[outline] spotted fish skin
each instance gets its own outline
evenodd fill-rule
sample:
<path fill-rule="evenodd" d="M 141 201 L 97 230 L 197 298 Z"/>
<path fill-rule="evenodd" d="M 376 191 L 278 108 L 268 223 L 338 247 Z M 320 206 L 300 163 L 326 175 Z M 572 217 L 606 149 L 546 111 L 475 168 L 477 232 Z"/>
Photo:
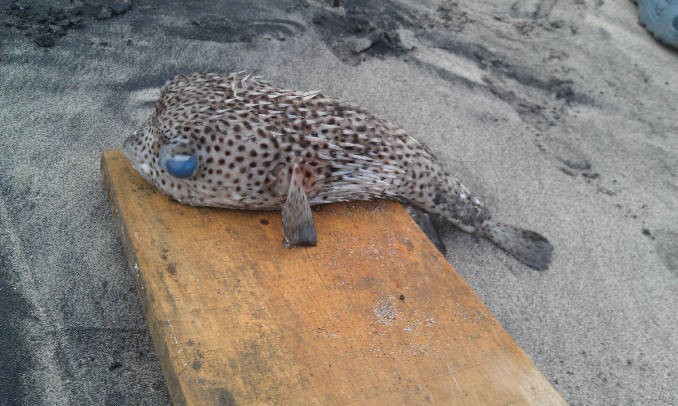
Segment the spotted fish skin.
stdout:
<path fill-rule="evenodd" d="M 292 228 L 300 221 L 312 221 L 299 206 L 380 198 L 399 200 L 441 217 L 466 231 L 486 237 L 505 249 L 523 245 L 521 241 L 506 245 L 501 239 L 523 239 L 508 232 L 497 232 L 502 226 L 491 221 L 487 209 L 456 179 L 449 174 L 429 151 L 400 128 L 355 105 L 315 92 L 302 92 L 277 88 L 259 78 L 240 73 L 220 74 L 202 72 L 177 76 L 164 86 L 154 111 L 144 124 L 125 141 L 123 151 L 143 178 L 168 196 L 184 204 L 241 209 L 282 210 Z M 548 266 L 552 249 L 546 239 L 529 231 L 537 242 L 544 241 L 546 246 L 536 248 L 540 257 L 537 264 L 527 264 L 538 269 Z M 299 243 L 285 239 L 286 245 L 314 245 L 316 240 Z M 177 172 L 176 166 L 196 161 L 193 167 Z M 524 263 L 519 254 L 509 251 Z"/>

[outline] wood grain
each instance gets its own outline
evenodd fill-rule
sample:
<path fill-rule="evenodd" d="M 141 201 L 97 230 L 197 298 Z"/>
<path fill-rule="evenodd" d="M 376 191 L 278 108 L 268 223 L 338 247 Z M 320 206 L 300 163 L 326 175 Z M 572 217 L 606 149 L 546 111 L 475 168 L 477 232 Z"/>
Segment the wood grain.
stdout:
<path fill-rule="evenodd" d="M 327 205 L 313 210 L 318 234 L 318 247 L 283 249 L 280 213 L 185 207 L 166 198 L 139 177 L 120 151 L 105 151 L 101 162 L 102 174 L 167 383 L 174 405 L 382 405 L 386 404 L 515 405 L 564 405 L 563 399 L 397 203 L 382 201 Z"/>

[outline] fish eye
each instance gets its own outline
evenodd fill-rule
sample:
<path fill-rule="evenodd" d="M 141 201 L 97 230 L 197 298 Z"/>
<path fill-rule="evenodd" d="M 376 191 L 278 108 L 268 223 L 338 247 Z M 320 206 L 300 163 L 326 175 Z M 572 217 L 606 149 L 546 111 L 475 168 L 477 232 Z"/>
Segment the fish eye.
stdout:
<path fill-rule="evenodd" d="M 195 172 L 198 166 L 198 162 L 197 158 L 193 155 L 189 155 L 179 154 L 167 159 L 165 163 L 167 171 L 173 176 L 179 178 L 183 179 L 192 176 Z"/>

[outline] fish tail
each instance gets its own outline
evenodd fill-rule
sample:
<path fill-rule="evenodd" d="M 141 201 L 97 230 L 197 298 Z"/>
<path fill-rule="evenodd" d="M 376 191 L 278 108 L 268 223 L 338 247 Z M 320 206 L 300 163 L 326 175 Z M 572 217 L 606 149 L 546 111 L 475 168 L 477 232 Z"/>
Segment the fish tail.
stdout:
<path fill-rule="evenodd" d="M 543 236 L 535 232 L 514 227 L 486 220 L 478 230 L 477 234 L 487 238 L 495 244 L 516 258 L 517 260 L 530 267 L 539 270 L 546 270 L 551 262 L 553 247 L 549 241 Z"/>

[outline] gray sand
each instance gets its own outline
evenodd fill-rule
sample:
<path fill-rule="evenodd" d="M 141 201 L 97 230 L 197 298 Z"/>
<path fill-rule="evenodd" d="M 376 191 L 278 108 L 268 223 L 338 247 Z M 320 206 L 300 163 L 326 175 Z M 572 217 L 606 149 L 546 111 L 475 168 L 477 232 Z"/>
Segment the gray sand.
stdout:
<path fill-rule="evenodd" d="M 100 8 L 59 34 L 40 37 L 44 26 L 4 2 L 0 34 L 3 41 L 1 76 L 2 131 L 0 148 L 0 405 L 167 404 L 169 399 L 124 253 L 112 220 L 99 172 L 101 150 L 116 148 L 150 111 L 158 88 L 173 74 L 198 70 L 250 70 L 285 88 L 322 91 L 352 101 L 394 122 L 428 145 L 474 193 L 482 197 L 497 219 L 544 233 L 556 246 L 552 269 L 542 273 L 529 270 L 491 244 L 447 227 L 441 230 L 450 262 L 571 405 L 643 405 L 678 404 L 678 150 L 678 53 L 656 43 L 640 26 L 633 2 L 521 0 L 514 3 L 487 0 L 450 2 L 407 0 L 370 2 L 370 9 L 331 8 L 332 1 L 257 1 L 251 7 L 244 1 L 215 5 L 209 0 L 187 8 L 182 2 L 138 1 L 118 15 Z"/>

